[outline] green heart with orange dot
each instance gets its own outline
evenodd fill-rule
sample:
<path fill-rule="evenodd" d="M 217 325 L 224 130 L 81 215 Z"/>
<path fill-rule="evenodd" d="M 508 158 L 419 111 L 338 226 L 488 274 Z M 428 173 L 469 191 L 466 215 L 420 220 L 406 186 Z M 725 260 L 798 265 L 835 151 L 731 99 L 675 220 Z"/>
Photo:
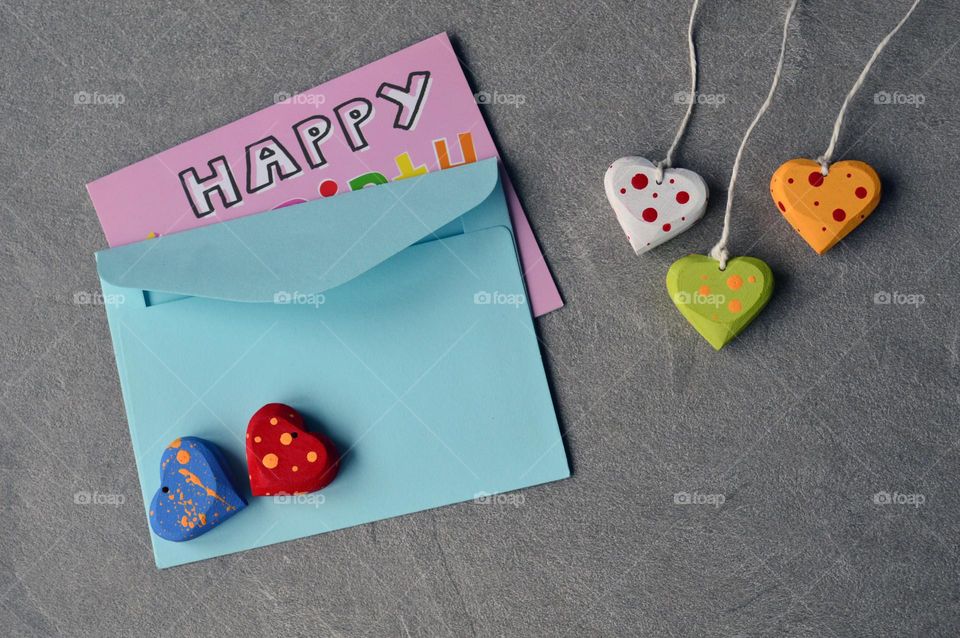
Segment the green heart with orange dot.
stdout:
<path fill-rule="evenodd" d="M 688 322 L 718 351 L 746 328 L 764 307 L 771 297 L 774 283 L 772 271 L 764 261 L 750 257 L 737 257 L 729 260 L 725 269 L 720 271 L 718 262 L 711 257 L 703 255 L 689 255 L 674 262 L 667 274 L 667 288 L 673 302 Z"/>

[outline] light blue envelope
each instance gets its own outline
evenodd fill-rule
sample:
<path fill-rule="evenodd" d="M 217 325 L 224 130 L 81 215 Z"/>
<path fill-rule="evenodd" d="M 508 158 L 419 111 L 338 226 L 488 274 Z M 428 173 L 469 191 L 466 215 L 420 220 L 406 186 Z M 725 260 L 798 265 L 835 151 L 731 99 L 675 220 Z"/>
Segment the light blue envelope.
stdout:
<path fill-rule="evenodd" d="M 568 477 L 569 470 L 525 292 L 496 160 L 490 160 L 103 251 L 96 254 L 144 501 L 148 505 L 160 484 L 160 458 L 165 445 L 179 436 L 199 436 L 221 447 L 239 490 L 251 504 L 228 521 L 191 542 L 173 543 L 151 535 L 157 566 L 167 567 L 472 499 Z M 251 497 L 246 468 L 245 431 L 250 415 L 270 401 L 290 404 L 304 415 L 308 429 L 327 433 L 344 456 L 337 480 L 319 493 L 296 497 Z"/>

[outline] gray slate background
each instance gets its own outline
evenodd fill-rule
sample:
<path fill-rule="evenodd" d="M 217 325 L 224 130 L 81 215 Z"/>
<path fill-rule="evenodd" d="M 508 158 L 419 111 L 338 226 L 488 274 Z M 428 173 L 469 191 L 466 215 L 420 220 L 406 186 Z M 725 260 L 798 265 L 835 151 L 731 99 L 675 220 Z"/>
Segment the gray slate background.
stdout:
<path fill-rule="evenodd" d="M 717 355 L 679 316 L 664 291 L 667 265 L 686 253 L 706 251 L 719 235 L 725 187 L 736 146 L 768 87 L 785 0 L 707 1 L 698 21 L 702 93 L 723 96 L 723 105 L 698 107 L 676 162 L 705 176 L 714 195 L 706 218 L 687 233 L 640 259 L 633 256 L 605 201 L 600 180 L 609 161 L 628 153 L 661 157 L 683 112 L 672 96 L 686 86 L 685 2 L 607 0 L 575 6 L 558 4 L 357 2 L 343 7 L 295 2 L 30 2 L 0 1 L 0 138 L 0 250 L 2 254 L 0 368 L 0 624 L 5 635 L 722 635 L 737 636 L 956 635 L 960 628 L 958 595 L 960 344 L 960 232 L 957 203 L 960 23 L 955 2 L 926 0 L 886 51 L 853 104 L 837 154 L 871 163 L 884 179 L 884 201 L 868 222 L 829 254 L 818 258 L 783 221 L 768 196 L 768 176 L 785 159 L 822 153 L 838 106 L 874 46 L 907 8 L 909 1 L 803 0 L 791 34 L 784 82 L 747 150 L 736 200 L 732 249 L 770 262 L 779 283 L 769 307 L 740 339 Z M 99 290 L 92 253 L 106 245 L 83 184 L 269 104 L 277 91 L 301 91 L 443 30 L 454 36 L 475 90 L 524 95 L 524 106 L 489 105 L 484 109 L 568 306 L 537 321 L 574 472 L 571 480 L 525 491 L 520 505 L 464 504 L 161 572 L 154 568 L 103 308 L 75 303 L 76 294 Z M 74 105 L 78 90 L 125 96 L 121 107 Z M 74 504 L 80 490 L 125 496 L 122 507 Z M 677 492 L 724 495 L 722 507 L 673 504 Z M 874 503 L 877 492 L 923 495 L 922 506 Z M 875 104 L 878 91 L 923 97 L 921 106 Z M 910 294 L 923 304 L 874 304 L 878 292 Z"/>

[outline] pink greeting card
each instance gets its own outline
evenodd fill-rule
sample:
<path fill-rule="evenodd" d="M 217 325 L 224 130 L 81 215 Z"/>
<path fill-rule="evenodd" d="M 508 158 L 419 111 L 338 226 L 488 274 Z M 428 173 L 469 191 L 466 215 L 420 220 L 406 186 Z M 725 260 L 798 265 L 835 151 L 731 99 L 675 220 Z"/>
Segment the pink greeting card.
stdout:
<path fill-rule="evenodd" d="M 272 106 L 87 184 L 87 188 L 110 246 L 116 246 L 173 233 L 446 168 L 499 156 L 446 33 L 438 35 L 298 95 L 283 97 Z M 503 180 L 533 312 L 537 317 L 560 307 L 563 303 L 520 203 L 508 180 Z"/>

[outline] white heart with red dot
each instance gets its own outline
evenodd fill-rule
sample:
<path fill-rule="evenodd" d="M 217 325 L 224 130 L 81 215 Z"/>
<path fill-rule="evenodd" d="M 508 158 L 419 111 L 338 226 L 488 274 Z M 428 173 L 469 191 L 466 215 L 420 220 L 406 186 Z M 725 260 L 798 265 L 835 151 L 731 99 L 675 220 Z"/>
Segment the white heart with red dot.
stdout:
<path fill-rule="evenodd" d="M 703 216 L 707 206 L 708 189 L 704 180 L 696 173 L 687 169 L 671 168 L 664 169 L 661 183 L 656 182 L 657 167 L 646 158 L 630 156 L 617 159 L 607 170 L 604 181 L 607 197 L 616 214 L 618 220 L 636 254 L 640 255 L 684 232 Z"/>

